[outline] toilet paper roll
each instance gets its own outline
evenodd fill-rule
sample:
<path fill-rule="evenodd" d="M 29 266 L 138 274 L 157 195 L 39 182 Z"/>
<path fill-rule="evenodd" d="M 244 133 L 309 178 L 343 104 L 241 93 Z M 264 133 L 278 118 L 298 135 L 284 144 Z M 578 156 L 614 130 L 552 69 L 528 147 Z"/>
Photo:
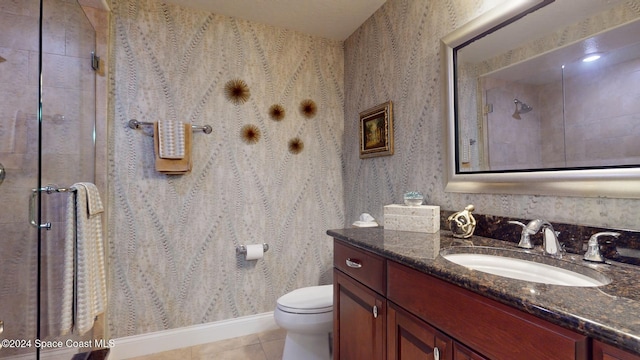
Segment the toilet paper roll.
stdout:
<path fill-rule="evenodd" d="M 247 252 L 246 255 L 246 260 L 255 260 L 263 258 L 264 252 L 264 246 L 261 244 L 252 244 L 250 245 L 246 245 Z"/>

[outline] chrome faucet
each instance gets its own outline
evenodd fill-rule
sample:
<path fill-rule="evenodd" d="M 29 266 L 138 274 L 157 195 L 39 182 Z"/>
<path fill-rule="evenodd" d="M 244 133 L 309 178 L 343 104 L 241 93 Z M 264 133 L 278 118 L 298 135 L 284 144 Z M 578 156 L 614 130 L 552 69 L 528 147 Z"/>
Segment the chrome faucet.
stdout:
<path fill-rule="evenodd" d="M 543 233 L 543 247 L 544 253 L 556 257 L 561 257 L 564 251 L 560 244 L 556 233 L 554 230 L 552 225 L 547 221 L 539 219 L 536 219 L 531 221 L 526 225 L 517 221 L 508 221 L 510 223 L 519 225 L 523 227 L 521 235 L 521 239 L 518 245 L 520 247 L 529 249 L 533 248 L 533 244 L 531 243 L 530 236 L 542 231 Z"/>
<path fill-rule="evenodd" d="M 508 223 L 518 225 L 522 227 L 521 238 L 520 236 L 520 241 L 517 246 L 523 248 L 527 249 L 531 249 L 535 247 L 531 241 L 530 236 L 531 235 L 536 233 L 530 233 L 527 228 L 527 227 L 528 226 L 521 222 L 517 221 L 508 221 Z"/>
<path fill-rule="evenodd" d="M 599 262 L 604 262 L 605 258 L 601 255 L 598 240 L 599 236 L 612 236 L 616 238 L 622 234 L 615 232 L 600 232 L 591 236 L 588 242 L 588 248 L 583 258 L 588 261 Z"/>

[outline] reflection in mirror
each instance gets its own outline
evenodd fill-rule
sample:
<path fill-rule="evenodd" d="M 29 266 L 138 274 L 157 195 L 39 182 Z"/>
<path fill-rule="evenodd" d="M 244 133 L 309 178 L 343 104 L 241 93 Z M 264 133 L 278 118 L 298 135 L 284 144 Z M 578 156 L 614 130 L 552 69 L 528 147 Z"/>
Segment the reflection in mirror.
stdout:
<path fill-rule="evenodd" d="M 460 139 L 460 152 L 479 153 L 474 159 L 470 154 L 461 156 L 460 171 L 573 168 L 577 167 L 631 165 L 640 164 L 640 126 L 634 126 L 640 114 L 639 98 L 640 94 L 640 21 L 628 18 L 627 4 L 621 2 L 604 5 L 600 0 L 585 8 L 566 8 L 573 12 L 573 21 L 579 11 L 581 18 L 571 23 L 561 21 L 504 45 L 503 37 L 513 38 L 522 22 L 529 22 L 563 10 L 569 1 L 557 1 L 509 25 L 456 50 L 457 83 L 459 91 L 467 91 L 469 96 L 458 96 L 459 126 L 467 136 Z M 497 50 L 492 53 L 487 52 L 488 46 Z M 505 46 L 497 48 L 494 41 Z"/>
<path fill-rule="evenodd" d="M 640 38 L 640 14 L 626 1 L 583 0 L 578 3 L 570 0 L 530 0 L 509 10 L 499 9 L 515 2 L 507 2 L 442 40 L 447 57 L 450 136 L 449 140 L 450 162 L 448 191 L 546 194 L 594 196 L 640 197 L 640 185 L 629 181 L 638 180 L 640 159 Z M 616 189 L 599 193 L 594 191 L 606 178 Z M 621 185 L 635 187 L 634 194 L 617 188 Z M 575 185 L 585 184 L 584 179 L 595 181 L 586 188 Z M 499 184 L 492 189 L 481 183 Z"/>

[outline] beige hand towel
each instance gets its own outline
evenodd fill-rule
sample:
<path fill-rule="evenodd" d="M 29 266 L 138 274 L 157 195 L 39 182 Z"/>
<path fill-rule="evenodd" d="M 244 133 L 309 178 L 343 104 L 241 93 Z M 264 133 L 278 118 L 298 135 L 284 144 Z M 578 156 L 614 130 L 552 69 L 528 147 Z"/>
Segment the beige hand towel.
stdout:
<path fill-rule="evenodd" d="M 161 157 L 159 151 L 159 136 L 158 134 L 159 126 L 156 122 L 154 125 L 154 139 L 155 161 L 155 165 L 156 171 L 166 174 L 185 174 L 190 172 L 192 168 L 191 143 L 191 139 L 192 133 L 190 124 L 183 124 L 185 137 L 184 147 L 185 151 L 183 159 L 166 159 Z"/>

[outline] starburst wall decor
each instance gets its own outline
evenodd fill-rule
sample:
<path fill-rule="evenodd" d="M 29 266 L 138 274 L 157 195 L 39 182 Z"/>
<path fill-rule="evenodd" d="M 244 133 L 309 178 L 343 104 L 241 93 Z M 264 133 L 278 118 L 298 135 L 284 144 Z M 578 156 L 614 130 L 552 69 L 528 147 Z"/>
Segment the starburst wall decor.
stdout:
<path fill-rule="evenodd" d="M 261 132 L 260 130 L 257 126 L 250 124 L 243 126 L 241 130 L 241 137 L 244 142 L 248 144 L 255 144 L 260 141 L 261 136 Z"/>
<path fill-rule="evenodd" d="M 281 121 L 285 116 L 285 110 L 283 106 L 279 104 L 273 104 L 269 109 L 269 115 L 272 120 L 277 121 Z"/>
<path fill-rule="evenodd" d="M 313 118 L 317 113 L 317 106 L 315 102 L 310 99 L 306 99 L 301 102 L 300 107 L 300 113 L 307 118 Z"/>
<path fill-rule="evenodd" d="M 250 90 L 247 84 L 244 80 L 238 79 L 232 79 L 225 84 L 225 94 L 228 100 L 237 105 L 242 104 L 249 100 L 250 96 Z"/>
<path fill-rule="evenodd" d="M 298 154 L 302 152 L 304 148 L 304 144 L 302 140 L 298 137 L 291 139 L 288 143 L 288 148 L 290 153 L 295 154 L 293 155 Z"/>

